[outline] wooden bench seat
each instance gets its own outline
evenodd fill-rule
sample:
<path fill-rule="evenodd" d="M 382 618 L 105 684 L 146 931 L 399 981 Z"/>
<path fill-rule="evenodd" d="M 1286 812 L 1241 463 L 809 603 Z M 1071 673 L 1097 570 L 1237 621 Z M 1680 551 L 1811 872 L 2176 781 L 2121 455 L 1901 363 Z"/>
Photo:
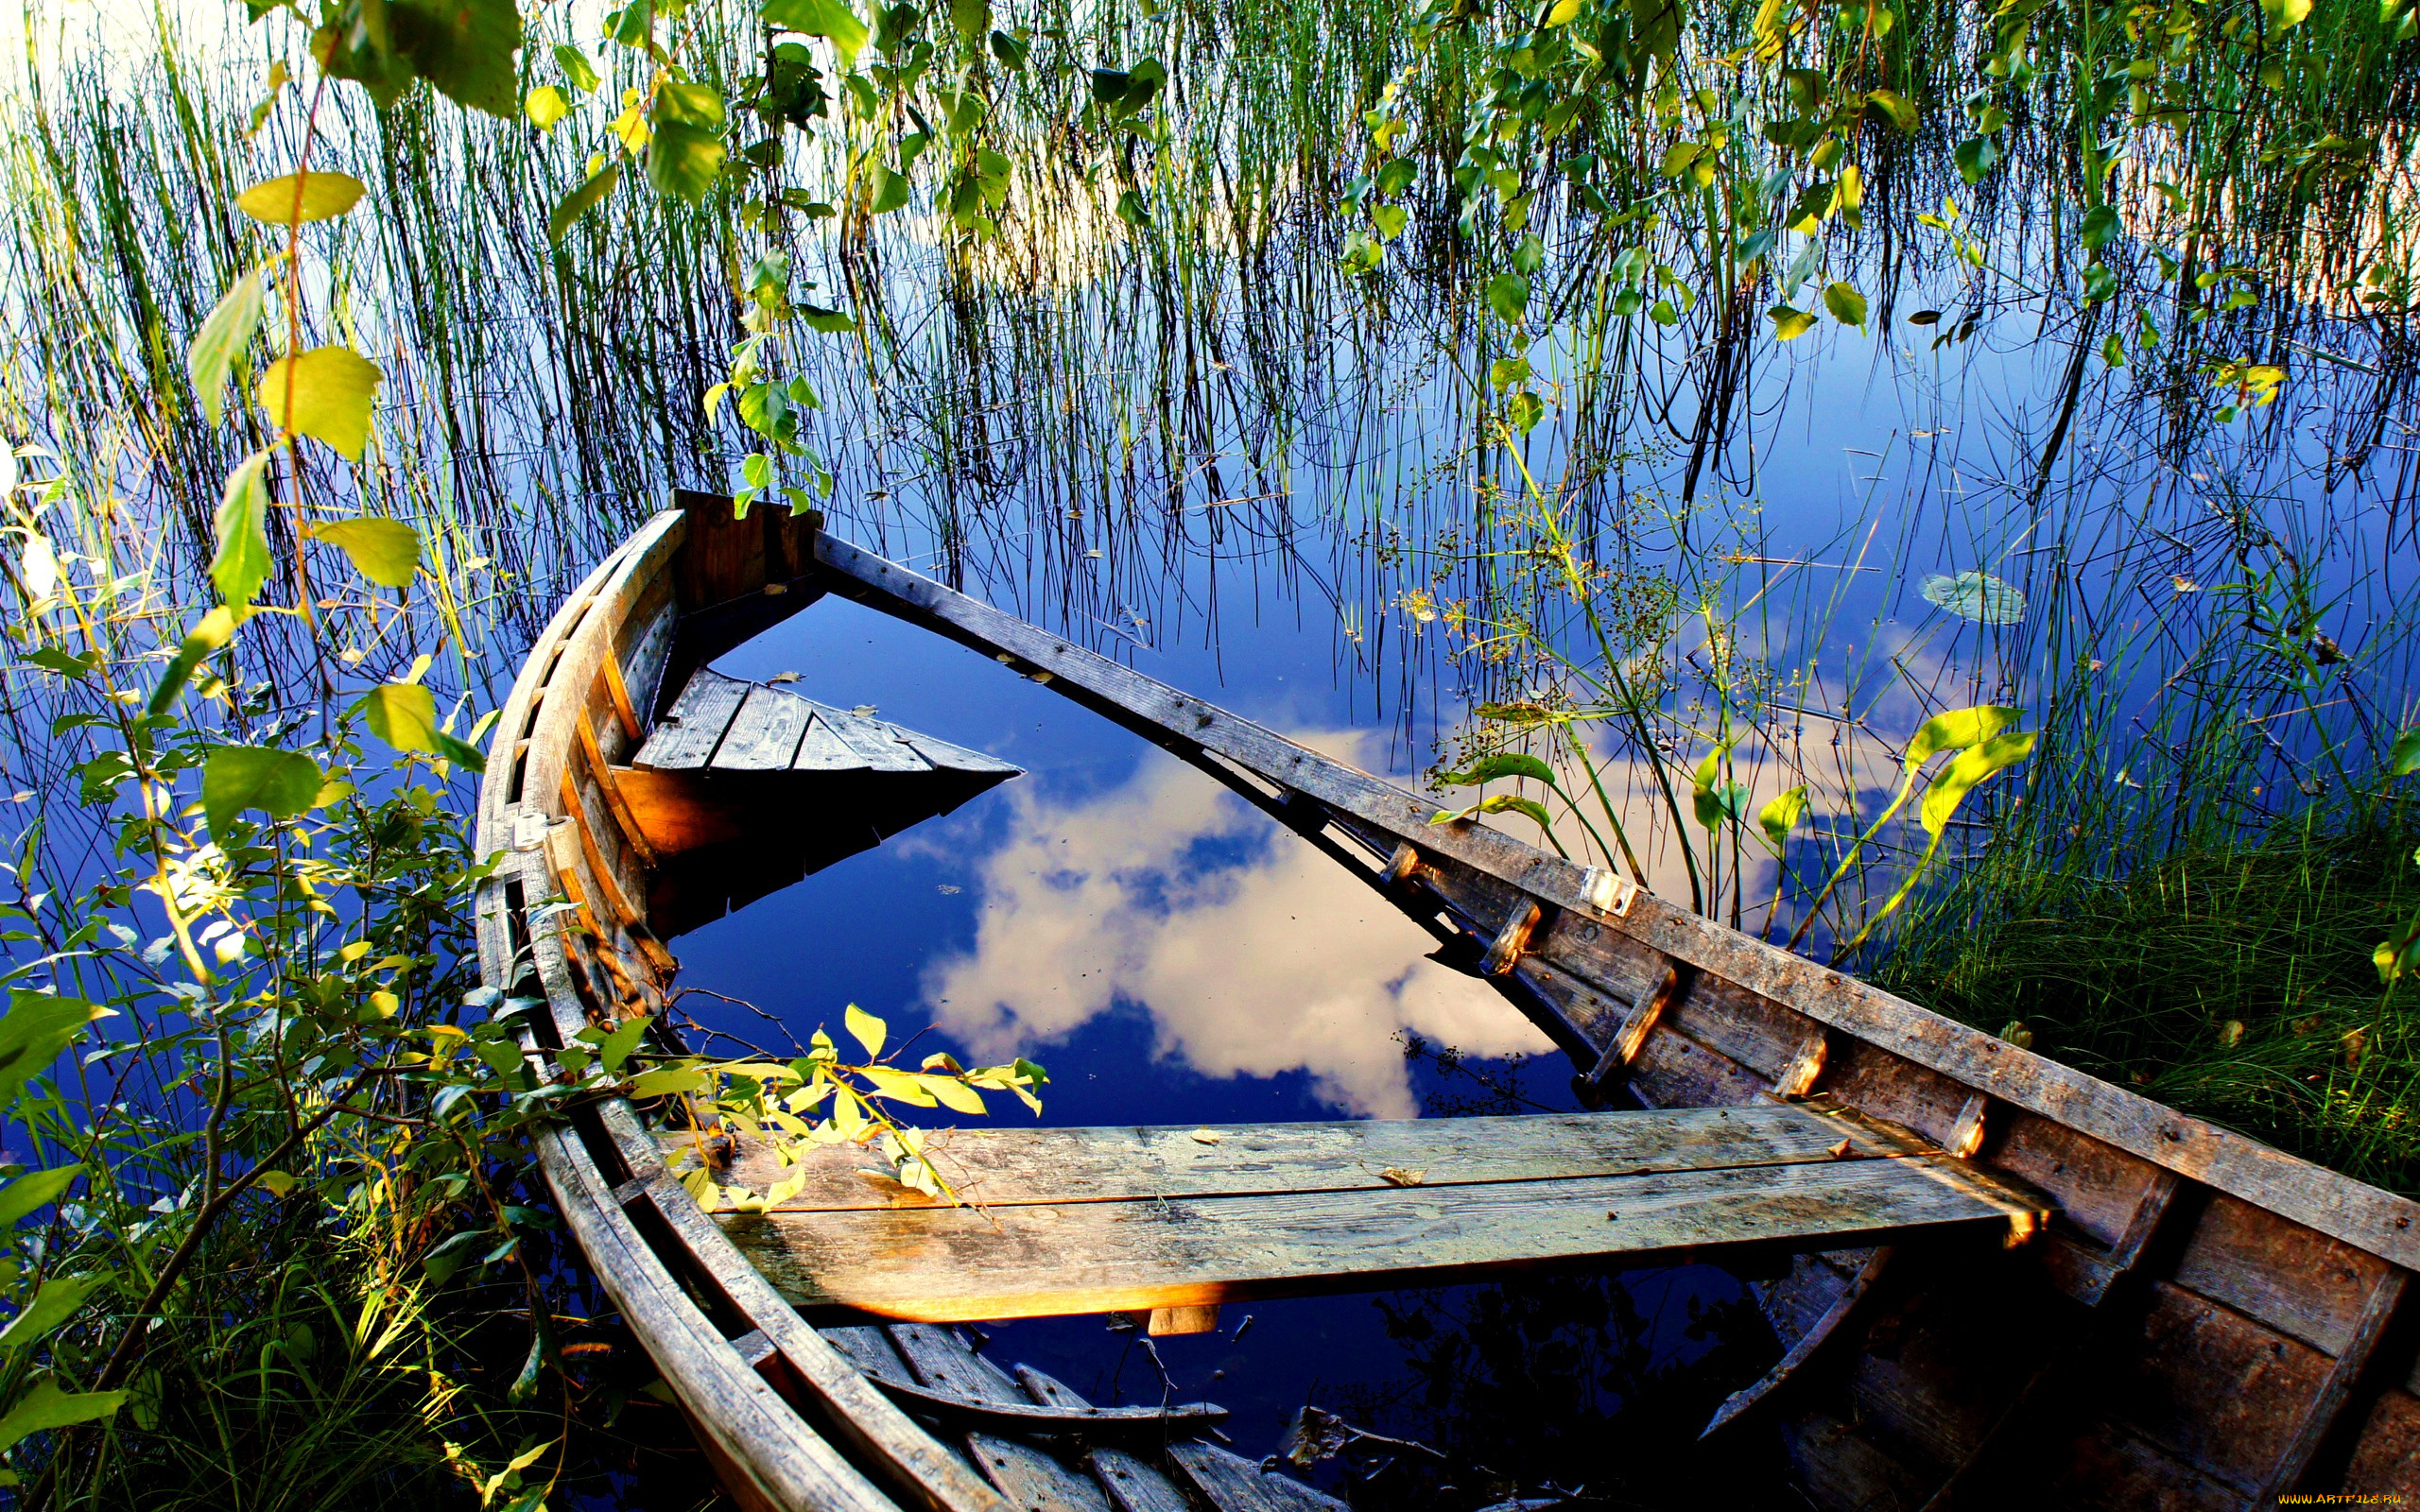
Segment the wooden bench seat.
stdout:
<path fill-rule="evenodd" d="M 773 1212 L 721 1211 L 717 1220 L 757 1268 L 794 1303 L 930 1322 L 1204 1307 L 1244 1298 L 1468 1280 L 1504 1269 L 1552 1263 L 1661 1263 L 1734 1246 L 1812 1251 L 1882 1243 L 1916 1232 L 1970 1228 L 2023 1238 L 2048 1218 L 2042 1198 L 1980 1174 L 1905 1131 L 1816 1103 L 1745 1108 L 1384 1122 L 1335 1122 L 1186 1128 L 964 1128 L 935 1133 L 930 1148 L 969 1206 L 936 1205 L 863 1171 L 877 1162 L 846 1146 L 813 1152 L 806 1189 Z M 785 1174 L 769 1148 L 741 1147 L 720 1177 L 761 1193 Z M 694 1160 L 694 1137 L 666 1136 L 667 1158 Z"/>

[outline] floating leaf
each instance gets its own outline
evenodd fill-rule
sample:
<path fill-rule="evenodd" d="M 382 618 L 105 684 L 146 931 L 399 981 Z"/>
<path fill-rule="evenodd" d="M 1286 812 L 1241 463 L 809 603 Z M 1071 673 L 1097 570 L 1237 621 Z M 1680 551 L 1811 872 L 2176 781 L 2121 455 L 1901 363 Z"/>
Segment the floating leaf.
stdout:
<path fill-rule="evenodd" d="M 266 449 L 252 455 L 229 474 L 215 522 L 217 544 L 208 574 L 227 604 L 237 610 L 247 609 L 257 596 L 272 569 L 266 526 L 269 500 L 262 475 L 270 453 Z"/>
<path fill-rule="evenodd" d="M 308 528 L 308 536 L 342 549 L 361 575 L 380 586 L 404 590 L 412 586 L 421 559 L 420 539 L 412 527 L 398 521 L 366 516 L 315 524 Z"/>
<path fill-rule="evenodd" d="M 367 190 L 359 180 L 336 171 L 284 175 L 251 186 L 237 196 L 236 208 L 255 220 L 270 225 L 286 226 L 321 221 L 340 216 L 352 210 Z"/>
<path fill-rule="evenodd" d="M 1192 1131 L 1190 1138 L 1197 1143 L 1208 1145 L 1216 1145 L 1222 1142 L 1223 1136 L 1219 1131 L 1202 1126 Z"/>
<path fill-rule="evenodd" d="M 566 195 L 557 205 L 548 217 L 548 237 L 551 245 L 560 246 L 570 228 L 579 217 L 602 200 L 617 185 L 623 166 L 617 162 L 606 164 L 591 177 L 579 188 Z"/>
<path fill-rule="evenodd" d="M 326 443 L 349 460 L 359 461 L 366 446 L 373 404 L 384 374 L 377 365 L 341 345 L 329 345 L 274 362 L 260 383 L 255 400 L 272 426 L 308 436 Z"/>
<path fill-rule="evenodd" d="M 1994 576 L 1977 571 L 1964 571 L 1953 576 L 1936 575 L 1927 577 L 1921 593 L 1927 601 L 1965 619 L 1988 625 L 2010 625 L 2021 620 L 2027 605 L 2022 592 Z"/>
<path fill-rule="evenodd" d="M 224 410 L 224 391 L 231 370 L 260 327 L 264 299 L 264 274 L 268 265 L 265 263 L 239 275 L 197 332 L 187 351 L 187 372 L 208 421 L 214 427 L 221 421 Z"/>
<path fill-rule="evenodd" d="M 222 835 L 244 811 L 258 808 L 274 819 L 291 818 L 309 811 L 321 789 L 325 776 L 315 760 L 305 754 L 262 747 L 224 746 L 212 748 L 205 762 L 201 790 L 205 817 L 214 837 Z"/>
<path fill-rule="evenodd" d="M 878 1058 L 887 1038 L 887 1023 L 882 1020 L 851 1004 L 844 1009 L 844 1025 L 849 1033 L 861 1043 L 869 1059 Z"/>
<path fill-rule="evenodd" d="M 1392 1166 L 1381 1169 L 1378 1174 L 1382 1180 L 1394 1187 L 1417 1187 L 1426 1183 L 1426 1168 L 1414 1168 L 1409 1169 Z"/>

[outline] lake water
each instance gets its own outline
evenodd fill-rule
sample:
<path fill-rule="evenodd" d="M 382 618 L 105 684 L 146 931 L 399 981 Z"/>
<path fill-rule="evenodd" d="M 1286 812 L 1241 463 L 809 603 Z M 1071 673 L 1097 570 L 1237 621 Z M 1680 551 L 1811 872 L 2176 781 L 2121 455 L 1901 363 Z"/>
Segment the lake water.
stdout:
<path fill-rule="evenodd" d="M 2184 684 L 2277 732 L 2243 800 L 2317 779 L 2314 753 L 2364 722 L 2392 730 L 2411 713 L 2412 418 L 2387 337 L 2312 312 L 2278 404 L 2226 424 L 2180 419 L 2179 385 L 2078 354 L 2099 341 L 2066 294 L 2037 295 L 2022 194 L 1974 223 L 2010 249 L 1996 284 L 1915 240 L 1852 246 L 1875 319 L 1732 351 L 1697 325 L 1634 321 L 1608 367 L 1587 362 L 1605 328 L 1565 319 L 1535 352 L 1550 407 L 1525 457 L 1597 564 L 1661 627 L 1636 649 L 1661 685 L 1656 747 L 1682 774 L 1732 726 L 1754 727 L 1734 759 L 1755 801 L 1807 782 L 1817 834 L 1854 831 L 1890 788 L 1907 732 L 1938 709 L 2100 687 L 2114 713 L 2090 770 L 2152 793 L 2172 740 L 2164 702 Z M 827 527 L 1166 681 L 1415 788 L 1458 749 L 1475 703 L 1550 695 L 1555 673 L 1533 655 L 1485 655 L 1491 621 L 1540 608 L 1517 475 L 1501 447 L 1475 447 L 1469 380 L 1487 356 L 1452 273 L 1357 286 L 1333 271 L 1332 190 L 1251 161 L 1263 208 L 1218 196 L 1146 232 L 1034 168 L 1033 209 L 995 251 L 953 273 L 923 220 L 886 234 L 870 275 L 820 230 L 796 236 L 801 277 L 886 291 L 886 342 L 872 369 L 853 339 L 810 344 L 797 359 L 825 403 L 806 430 L 835 476 Z M 1568 1067 L 1489 988 L 1429 960 L 1426 934 L 1205 777 L 977 653 L 828 598 L 719 663 L 1016 762 L 1023 778 L 676 942 L 700 1023 L 774 1048 L 858 1005 L 969 1059 L 1028 1056 L 1050 1069 L 1044 1119 L 1056 1125 L 1194 1124 L 1569 1108 Z M 739 446 L 695 409 L 736 329 L 713 265 L 742 250 L 737 228 L 613 209 L 612 236 L 709 249 L 687 277 L 606 280 L 574 297 L 538 252 L 529 212 L 465 198 L 472 235 L 348 229 L 326 266 L 390 362 L 382 471 L 346 483 L 397 514 L 441 522 L 472 591 L 466 669 L 437 674 L 491 705 L 562 591 L 677 487 L 730 487 Z M 1557 1464 L 1648 1455 L 1772 1352 L 1733 1277 L 1704 1266 L 1616 1279 L 1230 1307 L 1219 1334 L 1155 1341 L 1085 1318 L 1003 1326 L 995 1348 L 1106 1401 L 1203 1396 L 1232 1407 L 1237 1446 L 1263 1454 L 1306 1400 L 1386 1431 L 1514 1447 Z M 2242 652 L 2210 650 L 2234 618 L 2290 599 L 2278 623 L 2343 650 L 2335 680 L 2241 679 Z M 1689 888 L 1641 749 L 1600 726 L 1587 736 L 1664 895 Z M 171 468 L 109 461 L 172 545 L 164 580 L 188 582 L 209 545 Z M 448 149 L 458 181 L 562 181 L 575 148 L 493 133 Z M 361 673 L 386 676 L 436 642 L 423 624 L 362 647 Z M 1727 896 L 1754 923 L 1775 870 L 1752 855 L 1732 861 Z M 21 264 L 9 303 L 21 352 L 50 353 Z M 1699 449 L 1708 373 L 1736 357 L 1737 390 Z M 1585 653 L 1568 617 L 1538 620 L 1546 643 Z M 215 490 L 210 455 L 178 460 Z"/>

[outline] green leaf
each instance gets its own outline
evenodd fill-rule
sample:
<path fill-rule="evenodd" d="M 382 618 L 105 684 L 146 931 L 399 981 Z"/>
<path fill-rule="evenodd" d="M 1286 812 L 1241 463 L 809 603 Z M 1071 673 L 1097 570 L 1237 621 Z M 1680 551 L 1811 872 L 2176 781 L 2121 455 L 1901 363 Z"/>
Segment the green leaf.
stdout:
<path fill-rule="evenodd" d="M 2083 219 L 2080 230 L 2080 239 L 2087 249 L 2097 253 L 2114 237 L 2118 227 L 2118 214 L 2114 206 L 2104 203 L 2091 208 Z"/>
<path fill-rule="evenodd" d="M 955 1111 L 974 1115 L 987 1115 L 988 1108 L 977 1091 L 954 1076 L 940 1074 L 926 1074 L 919 1078 L 927 1091 L 942 1106 Z"/>
<path fill-rule="evenodd" d="M 875 215 L 885 214 L 908 205 L 911 196 L 911 183 L 907 174 L 894 171 L 886 166 L 878 166 L 873 170 L 871 210 Z"/>
<path fill-rule="evenodd" d="M 1777 304 L 1768 310 L 1767 317 L 1774 325 L 1777 338 L 1785 342 L 1794 339 L 1813 327 L 1816 319 L 1813 316 L 1787 304 Z"/>
<path fill-rule="evenodd" d="M 81 1162 L 24 1175 L 0 1189 L 0 1228 L 15 1224 L 37 1210 L 57 1200 L 84 1170 Z"/>
<path fill-rule="evenodd" d="M 884 1021 L 851 1004 L 844 1009 L 844 1026 L 863 1046 L 869 1060 L 879 1057 L 887 1037 L 887 1026 Z"/>
<path fill-rule="evenodd" d="M 1867 92 L 1865 98 L 1867 105 L 1879 112 L 1902 132 L 1912 135 L 1917 129 L 1919 123 L 1919 111 L 1916 103 L 1893 90 L 1877 88 Z"/>
<path fill-rule="evenodd" d="M 581 94 L 594 94 L 600 82 L 600 77 L 593 63 L 580 49 L 568 43 L 557 43 L 552 50 L 552 54 L 567 83 Z"/>
<path fill-rule="evenodd" d="M 46 1070 L 57 1057 L 82 1038 L 88 1025 L 101 1017 L 113 1016 L 112 1010 L 75 998 L 20 989 L 10 991 L 10 1008 L 0 1019 L 0 1107 L 14 1103 L 29 1079 Z"/>
<path fill-rule="evenodd" d="M 646 163 L 649 182 L 659 193 L 692 203 L 700 202 L 719 175 L 727 151 L 721 134 L 725 120 L 725 107 L 720 94 L 708 84 L 677 81 L 660 87 L 649 120 L 653 133 L 648 146 Z"/>
<path fill-rule="evenodd" d="M 372 733 L 397 750 L 433 754 L 474 772 L 484 772 L 484 759 L 476 748 L 439 729 L 432 691 L 418 684 L 389 683 L 373 688 L 354 705 L 352 712 L 365 720 Z"/>
<path fill-rule="evenodd" d="M 236 611 L 221 605 L 205 613 L 183 638 L 148 701 L 148 713 L 162 714 L 176 707 L 183 691 L 202 661 L 230 643 L 239 620 Z"/>
<path fill-rule="evenodd" d="M 857 330 L 857 323 L 854 317 L 840 311 L 804 303 L 797 306 L 800 317 L 812 330 L 824 334 L 845 334 Z"/>
<path fill-rule="evenodd" d="M 515 114 L 518 71 L 514 56 L 523 43 L 522 19 L 514 0 L 384 0 L 391 47 L 440 92 L 462 105 L 510 121 Z"/>
<path fill-rule="evenodd" d="M 1945 713 L 1926 721 L 1912 736 L 1903 758 L 1903 770 L 1912 776 L 1931 756 L 1945 750 L 1968 748 L 1988 741 L 2012 726 L 2022 716 L 2023 710 L 2007 706 L 1979 706 Z"/>
<path fill-rule="evenodd" d="M 1927 832 L 1937 838 L 1943 833 L 1949 819 L 1970 791 L 1986 779 L 2029 755 L 2039 737 L 2035 731 L 2011 731 L 1996 735 L 1979 745 L 1962 751 L 1928 787 L 1920 809 L 1920 819 Z"/>
<path fill-rule="evenodd" d="M 949 12 L 953 26 L 963 43 L 972 45 L 979 43 L 991 26 L 992 13 L 989 0 L 950 0 Z"/>
<path fill-rule="evenodd" d="M 989 44 L 994 54 L 1004 66 L 1013 71 L 1020 71 L 1025 67 L 1029 44 L 1009 33 L 995 29 L 990 34 Z"/>
<path fill-rule="evenodd" d="M 761 11 L 766 22 L 772 26 L 831 40 L 844 66 L 852 64 L 868 39 L 868 28 L 842 0 L 766 0 Z"/>
<path fill-rule="evenodd" d="M 1555 780 L 1552 769 L 1542 760 L 1527 753 L 1507 751 L 1489 755 L 1460 770 L 1441 774 L 1441 781 L 1452 785 L 1472 786 L 1505 778 L 1532 780 L 1552 787 Z"/>
<path fill-rule="evenodd" d="M 41 1378 L 0 1419 L 0 1450 L 6 1450 L 33 1434 L 110 1417 L 127 1400 L 127 1390 L 73 1394 L 62 1392 L 51 1377 Z"/>
<path fill-rule="evenodd" d="M 237 197 L 236 207 L 252 219 L 277 227 L 317 222 L 343 215 L 355 206 L 367 188 L 359 180 L 339 172 L 314 172 L 298 175 L 289 173 L 251 186 Z"/>
<path fill-rule="evenodd" d="M 90 1273 L 70 1278 L 53 1278 L 43 1282 L 33 1299 L 0 1332 L 0 1351 L 18 1350 L 39 1341 L 63 1323 L 80 1308 L 89 1294 L 111 1279 L 106 1273 Z"/>
<path fill-rule="evenodd" d="M 1775 797 L 1758 812 L 1758 824 L 1777 853 L 1783 848 L 1789 834 L 1805 816 L 1809 805 L 1809 789 L 1802 783 Z"/>
<path fill-rule="evenodd" d="M 541 131 L 549 130 L 568 115 L 571 109 L 570 102 L 560 88 L 550 85 L 541 85 L 530 90 L 523 100 L 523 113 Z"/>
<path fill-rule="evenodd" d="M 265 526 L 270 501 L 262 476 L 270 453 L 266 449 L 252 455 L 229 474 L 216 519 L 217 546 L 209 569 L 210 577 L 227 604 L 236 610 L 249 609 L 269 576 L 272 563 Z"/>
<path fill-rule="evenodd" d="M 240 274 L 199 328 L 188 348 L 187 372 L 210 425 L 219 424 L 224 413 L 224 390 L 234 362 L 244 352 L 260 327 L 264 299 L 264 274 L 267 263 Z"/>
<path fill-rule="evenodd" d="M 312 538 L 338 547 L 348 556 L 356 571 L 374 583 L 389 588 L 407 589 L 412 585 L 421 560 L 420 541 L 415 529 L 400 521 L 366 516 L 315 524 L 306 532 Z"/>
<path fill-rule="evenodd" d="M 290 430 L 323 441 L 350 460 L 359 461 L 366 447 L 374 400 L 384 376 L 380 367 L 342 345 L 328 345 L 274 362 L 260 383 L 255 399 L 272 428 Z"/>
<path fill-rule="evenodd" d="M 1487 285 L 1486 297 L 1490 309 L 1507 324 L 1518 324 L 1525 316 L 1530 290 L 1528 280 L 1517 273 L 1509 272 L 1496 275 Z"/>
<path fill-rule="evenodd" d="M 2313 9 L 2312 0 L 2261 0 L 2262 9 L 2269 18 L 2273 32 L 2281 33 L 2298 26 L 2308 19 Z"/>
<path fill-rule="evenodd" d="M 2392 776 L 2399 778 L 2420 769 L 2420 726 L 2400 731 L 2391 748 L 2388 765 Z"/>
<path fill-rule="evenodd" d="M 1470 812 L 1485 814 L 1514 812 L 1530 818 L 1542 828 L 1550 832 L 1552 827 L 1551 816 L 1546 808 L 1535 800 L 1512 795 L 1496 795 L 1489 798 Z"/>
<path fill-rule="evenodd" d="M 650 1017 L 639 1017 L 624 1021 L 598 1040 L 598 1059 L 609 1074 L 618 1075 L 631 1054 L 634 1052 L 645 1032 L 652 1021 Z"/>
<path fill-rule="evenodd" d="M 1868 310 L 1867 301 L 1854 286 L 1844 282 L 1835 282 L 1825 288 L 1824 298 L 1827 310 L 1841 323 L 1862 328 L 1866 320 Z"/>
<path fill-rule="evenodd" d="M 290 818 L 310 811 L 325 780 L 319 764 L 307 755 L 261 747 L 224 746 L 212 748 L 205 762 L 202 782 L 202 799 L 206 820 L 214 837 L 221 835 L 245 810 L 259 808 L 275 819 Z"/>
<path fill-rule="evenodd" d="M 627 1095 L 637 1098 L 662 1096 L 697 1091 L 706 1082 L 706 1071 L 697 1066 L 681 1065 L 660 1067 L 644 1072 L 631 1078 L 627 1089 Z"/>
<path fill-rule="evenodd" d="M 617 185 L 623 166 L 617 162 L 606 164 L 580 186 L 564 197 L 549 215 L 547 228 L 550 245 L 560 246 L 570 228 L 579 218 L 603 199 Z"/>

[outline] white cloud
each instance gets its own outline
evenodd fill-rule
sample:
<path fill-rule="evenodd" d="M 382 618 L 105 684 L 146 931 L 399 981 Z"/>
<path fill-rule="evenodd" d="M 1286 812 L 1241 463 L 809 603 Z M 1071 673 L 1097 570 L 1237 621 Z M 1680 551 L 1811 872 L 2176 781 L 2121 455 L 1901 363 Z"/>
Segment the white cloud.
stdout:
<path fill-rule="evenodd" d="M 1125 1002 L 1150 1013 L 1159 1052 L 1212 1076 L 1308 1072 L 1320 1096 L 1353 1113 L 1405 1118 L 1418 1113 L 1395 1034 L 1404 1028 L 1482 1056 L 1548 1049 L 1547 1040 L 1490 988 L 1423 958 L 1435 943 L 1427 934 L 1320 853 L 1197 772 L 1155 751 L 1132 780 L 1106 793 L 1066 799 L 1016 790 L 1012 837 L 983 864 L 981 919 L 973 951 L 934 962 L 923 984 L 939 1022 L 986 1058 L 1037 1051 Z M 1349 760 L 1360 737 L 1349 733 L 1310 742 Z"/>

